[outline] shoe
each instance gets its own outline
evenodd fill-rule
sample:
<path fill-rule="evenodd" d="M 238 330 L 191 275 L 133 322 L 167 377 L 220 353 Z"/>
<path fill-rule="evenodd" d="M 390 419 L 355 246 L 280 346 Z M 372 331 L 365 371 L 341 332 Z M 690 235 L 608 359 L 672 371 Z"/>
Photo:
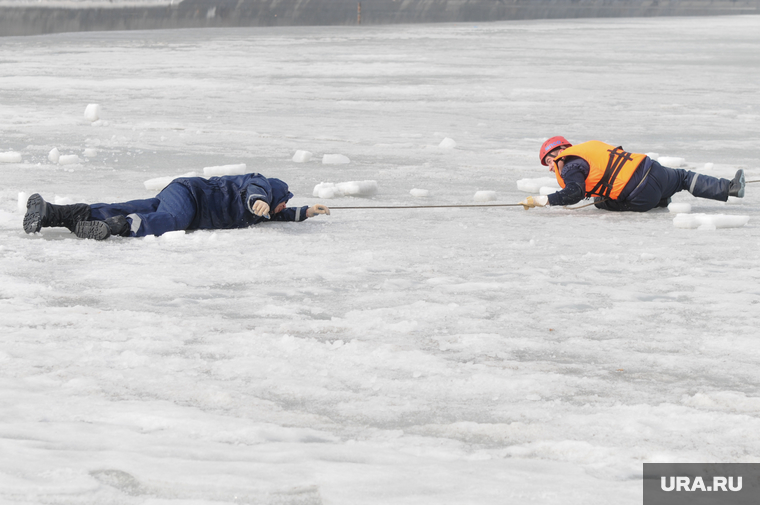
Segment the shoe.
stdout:
<path fill-rule="evenodd" d="M 729 196 L 733 196 L 739 198 L 743 198 L 745 191 L 745 179 L 744 170 L 740 168 L 737 172 L 734 178 L 730 181 L 729 188 Z"/>
<path fill-rule="evenodd" d="M 111 232 L 107 223 L 103 221 L 81 221 L 76 224 L 74 232 L 77 237 L 81 238 L 99 240 L 105 240 L 111 236 Z"/>
<path fill-rule="evenodd" d="M 118 236 L 127 237 L 130 235 L 131 227 L 125 216 L 118 215 L 106 219 L 105 222 L 108 226 L 112 236 Z"/>
<path fill-rule="evenodd" d="M 671 198 L 664 198 L 658 203 L 657 208 L 667 208 L 671 202 Z"/>
<path fill-rule="evenodd" d="M 27 210 L 23 222 L 24 231 L 28 234 L 40 232 L 43 222 L 47 215 L 47 205 L 43 198 L 39 194 L 35 193 L 28 198 L 27 203 Z"/>

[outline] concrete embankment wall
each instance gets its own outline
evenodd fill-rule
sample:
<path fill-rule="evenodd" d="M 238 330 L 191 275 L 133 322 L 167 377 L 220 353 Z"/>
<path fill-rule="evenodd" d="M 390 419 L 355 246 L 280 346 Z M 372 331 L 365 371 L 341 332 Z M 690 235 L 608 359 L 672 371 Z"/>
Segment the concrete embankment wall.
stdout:
<path fill-rule="evenodd" d="M 315 25 L 335 25 L 445 22 L 478 22 L 525 19 L 604 17 L 679 16 L 744 14 L 760 14 L 760 0 L 360 0 L 185 0 L 174 5 L 157 7 L 105 7 L 91 8 L 29 7 L 0 7 L 0 36 L 41 34 L 61 32 L 206 27 Z"/>

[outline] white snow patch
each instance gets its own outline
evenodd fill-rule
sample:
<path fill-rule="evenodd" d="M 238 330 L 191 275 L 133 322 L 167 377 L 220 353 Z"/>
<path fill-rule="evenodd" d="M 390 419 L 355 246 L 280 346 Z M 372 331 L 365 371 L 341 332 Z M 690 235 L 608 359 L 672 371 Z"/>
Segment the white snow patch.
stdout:
<path fill-rule="evenodd" d="M 655 161 L 658 161 L 660 155 L 658 154 L 660 153 L 652 152 L 648 152 L 644 154 Z"/>
<path fill-rule="evenodd" d="M 205 177 L 219 176 L 232 175 L 242 175 L 247 173 L 247 165 L 243 163 L 244 164 L 232 164 L 228 165 L 216 166 L 204 167 L 203 172 Z"/>
<path fill-rule="evenodd" d="M 18 195 L 18 210 L 21 212 L 26 212 L 26 206 L 29 195 L 25 192 L 19 192 Z"/>
<path fill-rule="evenodd" d="M 714 166 L 714 164 L 709 162 L 707 163 L 705 163 L 704 168 L 706 170 L 711 170 Z"/>
<path fill-rule="evenodd" d="M 364 181 L 351 181 L 339 183 L 321 182 L 314 187 L 313 196 L 326 199 L 347 196 L 371 196 L 377 193 L 378 189 L 377 181 L 373 180 L 366 180 Z"/>
<path fill-rule="evenodd" d="M 425 198 L 430 196 L 430 191 L 428 190 L 415 188 L 410 191 L 411 196 L 421 198 Z"/>
<path fill-rule="evenodd" d="M 0 153 L 0 162 L 9 163 L 18 163 L 22 161 L 22 157 L 20 153 L 13 151 L 5 152 Z"/>
<path fill-rule="evenodd" d="M 446 137 L 439 143 L 439 147 L 441 148 L 448 149 L 454 149 L 457 145 L 457 143 L 452 139 L 448 137 Z"/>
<path fill-rule="evenodd" d="M 673 221 L 674 226 L 680 228 L 693 229 L 712 230 L 720 228 L 736 228 L 745 226 L 749 220 L 750 216 L 746 215 L 733 215 L 717 214 L 713 215 L 701 214 L 677 214 Z"/>
<path fill-rule="evenodd" d="M 658 158 L 658 162 L 662 165 L 668 167 L 680 167 L 686 165 L 686 159 L 679 157 L 672 157 L 665 156 Z"/>
<path fill-rule="evenodd" d="M 90 158 L 94 157 L 98 155 L 98 150 L 93 148 L 85 148 L 83 152 L 84 157 L 89 158 Z"/>
<path fill-rule="evenodd" d="M 529 193 L 536 193 L 541 191 L 542 187 L 550 188 L 554 188 L 555 191 L 561 189 L 555 177 L 543 177 L 541 178 L 525 178 L 517 181 L 517 190 Z"/>
<path fill-rule="evenodd" d="M 545 196 L 547 196 L 556 192 L 560 189 L 556 187 L 543 186 L 539 188 L 539 194 Z"/>
<path fill-rule="evenodd" d="M 72 198 L 63 196 L 54 195 L 53 202 L 54 204 L 59 205 L 69 205 L 75 203 L 76 203 Z"/>
<path fill-rule="evenodd" d="M 303 150 L 297 150 L 292 159 L 295 163 L 304 163 L 309 161 L 313 158 L 313 153 Z"/>
<path fill-rule="evenodd" d="M 669 212 L 677 214 L 686 214 L 690 213 L 692 208 L 691 204 L 687 203 L 669 203 L 668 208 Z"/>
<path fill-rule="evenodd" d="M 170 176 L 162 177 L 151 179 L 144 181 L 144 185 L 146 189 L 150 190 L 159 191 L 161 190 L 174 180 L 178 178 L 189 177 L 196 177 L 198 173 L 194 172 L 190 172 L 185 174 L 174 176 Z"/>
<path fill-rule="evenodd" d="M 84 114 L 85 118 L 92 122 L 98 121 L 100 119 L 101 107 L 99 104 L 88 104 L 85 110 Z"/>
<path fill-rule="evenodd" d="M 78 155 L 60 155 L 58 159 L 58 163 L 61 165 L 66 165 L 77 164 L 81 163 L 82 160 L 80 159 Z"/>
<path fill-rule="evenodd" d="M 341 154 L 324 154 L 322 160 L 322 164 L 346 164 L 350 163 L 350 159 L 346 156 Z"/>
<path fill-rule="evenodd" d="M 497 199 L 497 192 L 489 190 L 485 190 L 483 191 L 477 191 L 474 195 L 473 199 L 477 202 L 483 202 L 492 201 Z"/>
<path fill-rule="evenodd" d="M 49 152 L 48 156 L 48 160 L 53 163 L 58 163 L 60 157 L 60 153 L 58 149 L 54 148 Z"/>

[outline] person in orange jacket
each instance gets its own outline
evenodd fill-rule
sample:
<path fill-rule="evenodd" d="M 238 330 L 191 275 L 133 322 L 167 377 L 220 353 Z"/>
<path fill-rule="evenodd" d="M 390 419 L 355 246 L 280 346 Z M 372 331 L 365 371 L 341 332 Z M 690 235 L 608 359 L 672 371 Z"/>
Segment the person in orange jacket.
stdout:
<path fill-rule="evenodd" d="M 595 140 L 573 145 L 563 137 L 557 136 L 549 139 L 542 144 L 539 155 L 540 162 L 554 173 L 562 190 L 547 196 L 531 196 L 520 202 L 526 210 L 537 207 L 575 204 L 585 198 L 594 197 L 596 207 L 604 210 L 644 212 L 657 207 L 666 207 L 670 202 L 670 196 L 687 189 L 693 196 L 726 202 L 729 196 L 743 198 L 745 190 L 744 170 L 738 170 L 732 180 L 712 177 L 686 170 L 669 168 L 661 165 L 644 154 L 630 153 L 619 147 Z"/>

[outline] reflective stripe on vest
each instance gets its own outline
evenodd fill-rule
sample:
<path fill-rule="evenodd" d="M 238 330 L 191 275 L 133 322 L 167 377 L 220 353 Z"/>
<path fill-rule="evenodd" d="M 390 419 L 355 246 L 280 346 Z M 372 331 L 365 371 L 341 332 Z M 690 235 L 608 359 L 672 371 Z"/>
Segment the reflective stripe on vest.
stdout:
<path fill-rule="evenodd" d="M 577 156 L 588 162 L 590 169 L 585 188 L 586 197 L 598 196 L 616 199 L 629 181 L 636 169 L 647 156 L 643 154 L 628 153 L 621 148 L 598 141 L 589 141 L 565 149 L 555 160 L 555 163 L 569 156 Z M 560 186 L 564 189 L 565 185 L 559 170 L 555 170 L 555 175 Z"/>

